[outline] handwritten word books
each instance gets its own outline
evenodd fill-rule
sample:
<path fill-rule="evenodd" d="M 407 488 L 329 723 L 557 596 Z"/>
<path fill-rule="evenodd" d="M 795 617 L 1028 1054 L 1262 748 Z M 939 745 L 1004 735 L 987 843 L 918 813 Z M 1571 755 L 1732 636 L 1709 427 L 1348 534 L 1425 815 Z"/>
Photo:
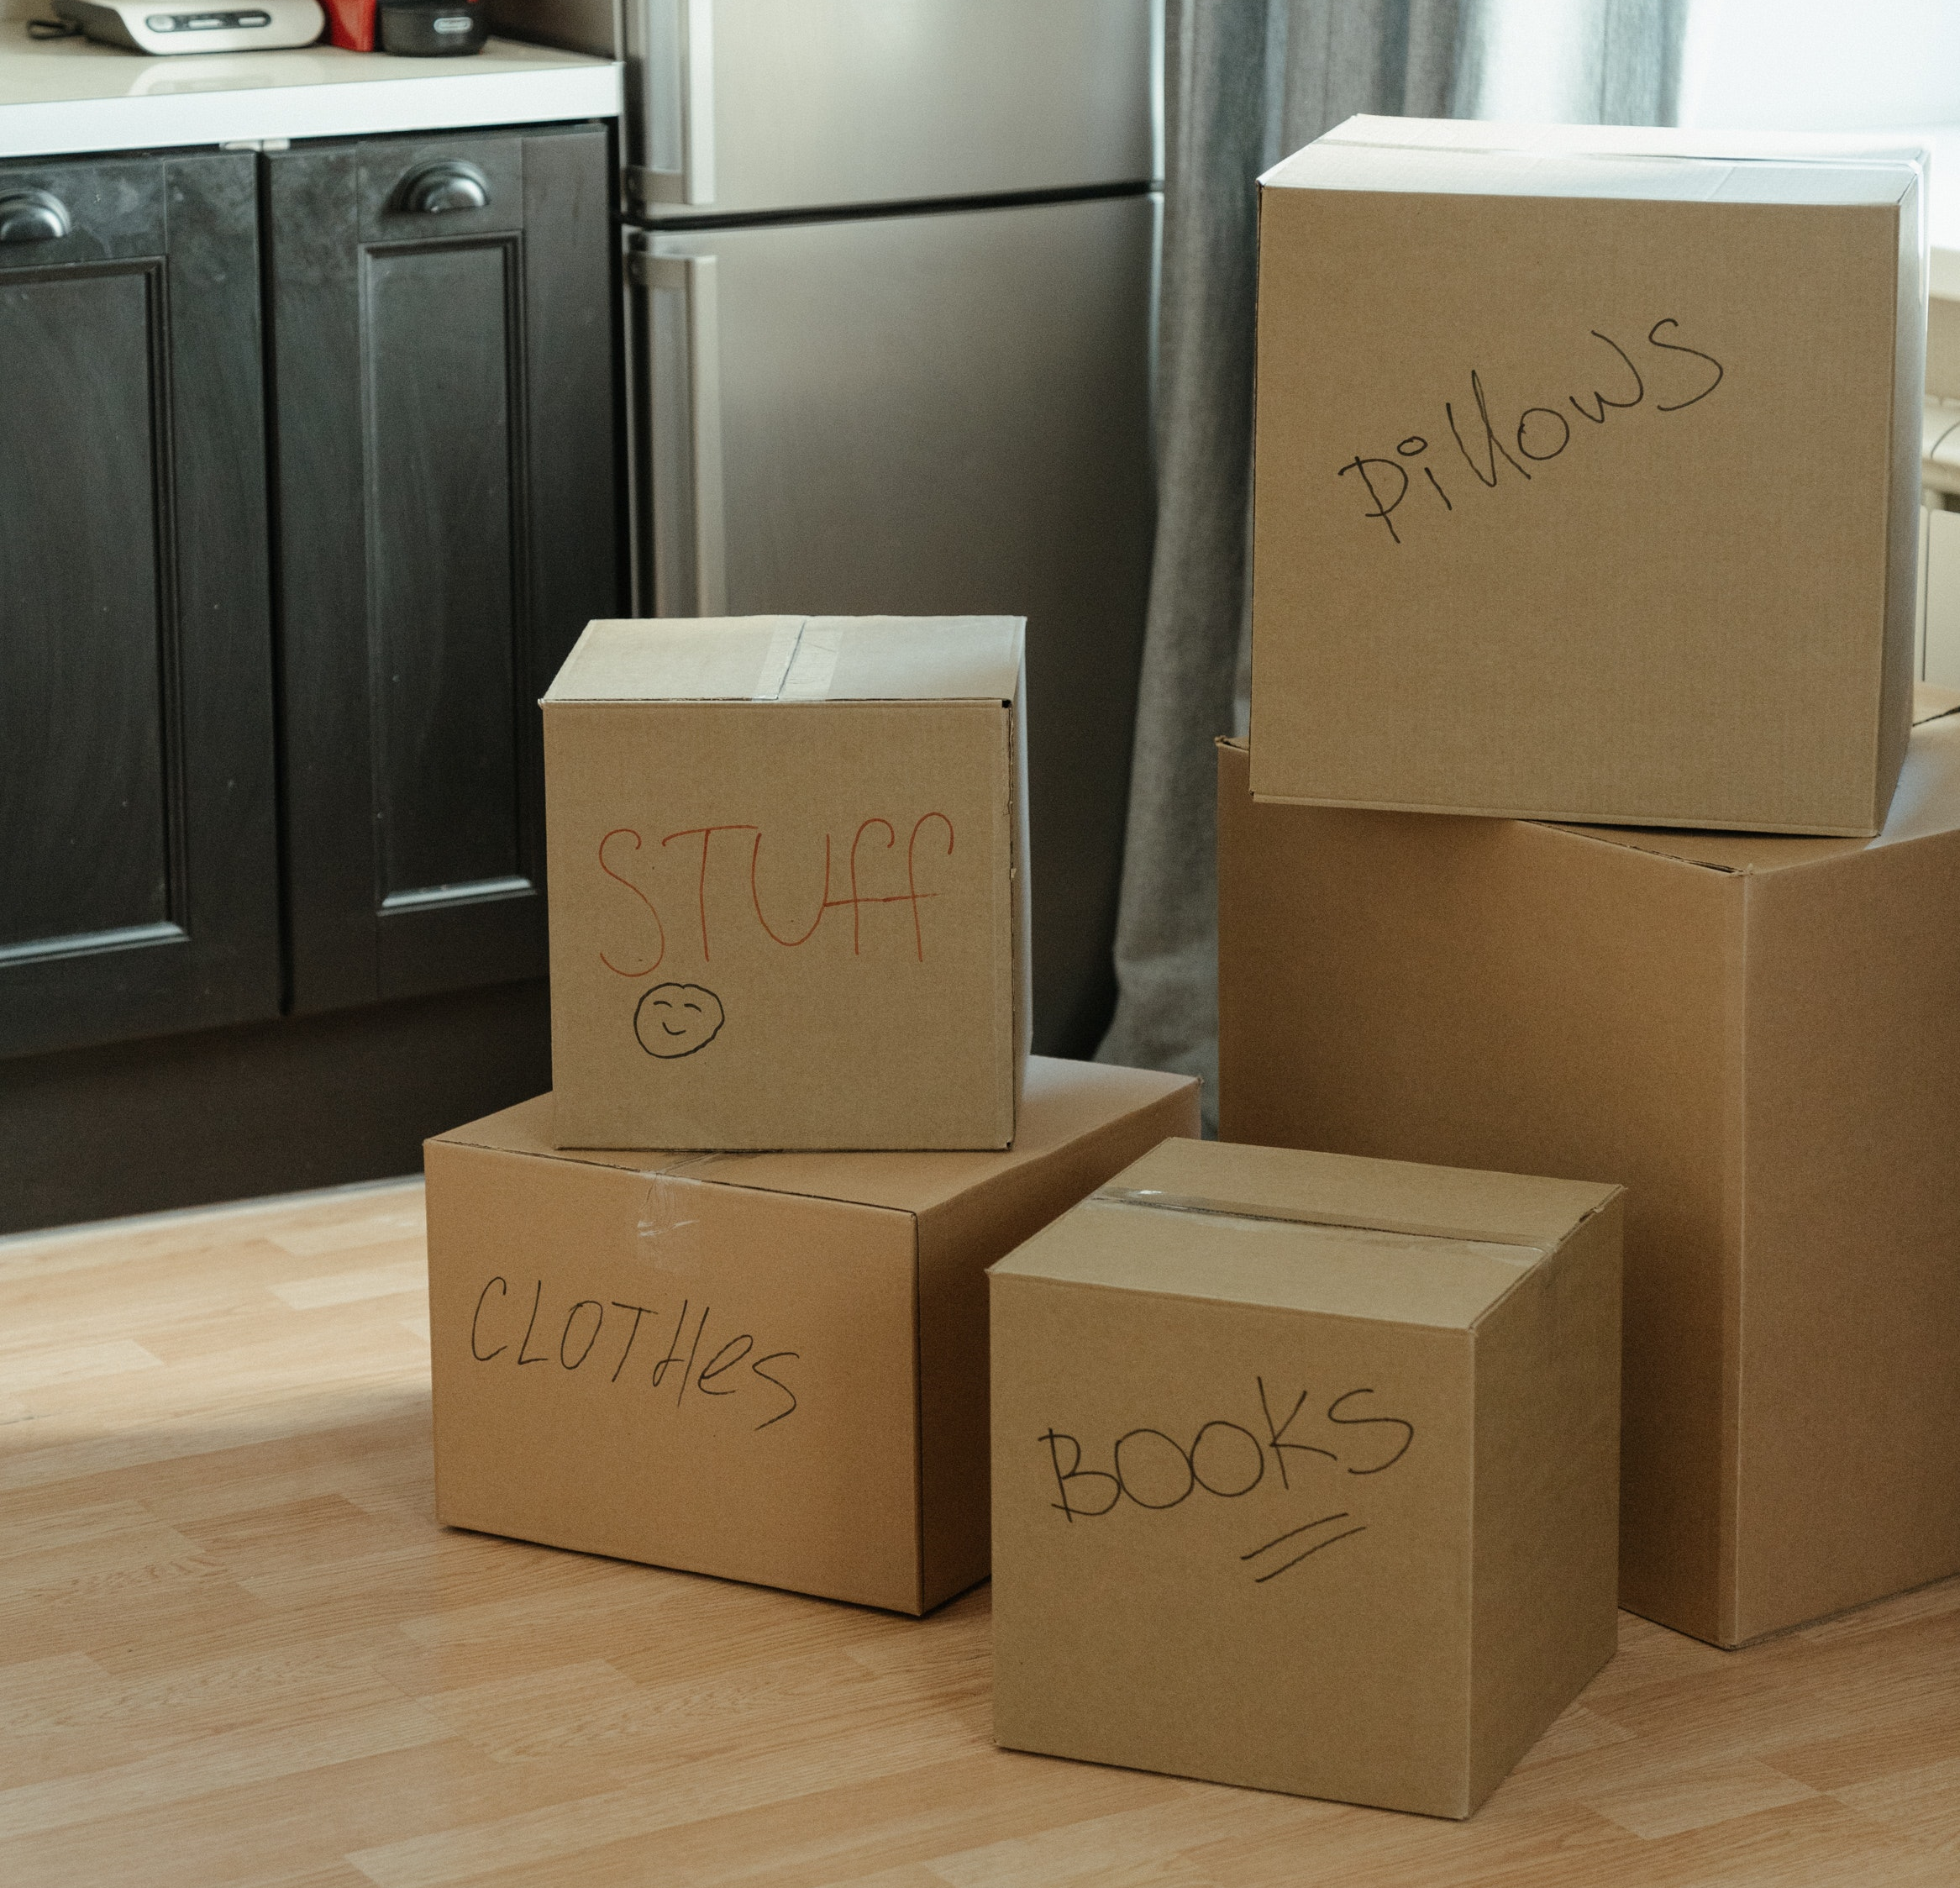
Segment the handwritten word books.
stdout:
<path fill-rule="evenodd" d="M 1262 799 L 1366 807 L 1869 837 L 1882 825 L 1905 746 L 1912 664 L 1925 301 L 1920 150 L 1908 145 L 1860 152 L 1794 137 L 1358 118 L 1288 158 L 1261 179 L 1252 679 L 1253 790 Z"/>
<path fill-rule="evenodd" d="M 1886 829 L 1875 841 L 1458 820 L 1257 803 L 1243 746 L 1219 749 L 1220 1131 L 1228 1139 L 1621 1180 L 1628 1190 L 1620 1592 L 1627 1608 L 1680 1631 L 1731 1646 L 1960 1572 L 1960 692 L 1926 686 Z"/>
<path fill-rule="evenodd" d="M 985 1577 L 988 1564 L 986 1265 L 1165 1136 L 1197 1133 L 1196 1082 L 1187 1078 L 1035 1058 L 1029 1060 L 1019 1134 L 1011 1152 L 707 1154 L 560 1150 L 553 1144 L 548 1096 L 428 1141 L 426 1159 L 438 1515 L 446 1524 L 919 1613 Z"/>
<path fill-rule="evenodd" d="M 1010 1144 L 1029 1032 L 1022 628 L 1019 618 L 780 618 L 592 623 L 544 697 L 555 1125 L 559 1145 L 629 1148 L 992 1149 Z"/>
<path fill-rule="evenodd" d="M 1621 1199 L 1617 1187 L 1185 1140 L 1165 1142 L 992 1268 L 995 1735 L 1006 1746 L 1223 1782 L 1459 1817 L 1469 1815 L 1611 1654 L 1615 1641 Z"/>

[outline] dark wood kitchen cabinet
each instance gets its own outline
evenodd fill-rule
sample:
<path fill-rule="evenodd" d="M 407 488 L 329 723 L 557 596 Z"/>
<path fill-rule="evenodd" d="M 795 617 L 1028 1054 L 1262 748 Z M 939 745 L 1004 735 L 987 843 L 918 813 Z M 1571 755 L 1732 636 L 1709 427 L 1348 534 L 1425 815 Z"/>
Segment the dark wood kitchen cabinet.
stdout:
<path fill-rule="evenodd" d="M 543 975 L 546 960 L 539 697 L 588 618 L 619 613 L 610 156 L 604 128 L 588 125 L 305 145 L 265 157 L 273 396 L 283 776 L 292 1007 L 310 1011 Z"/>
<path fill-rule="evenodd" d="M 618 614 L 623 597 L 620 339 L 610 129 L 586 123 L 313 142 L 275 152 L 213 150 L 0 163 L 0 1231 L 412 1170 L 423 1137 L 549 1086 L 538 697 L 588 618 Z"/>
<path fill-rule="evenodd" d="M 275 1015 L 281 995 L 256 170 L 250 154 L 212 153 L 0 165 L 0 1053 L 14 1054 Z"/>

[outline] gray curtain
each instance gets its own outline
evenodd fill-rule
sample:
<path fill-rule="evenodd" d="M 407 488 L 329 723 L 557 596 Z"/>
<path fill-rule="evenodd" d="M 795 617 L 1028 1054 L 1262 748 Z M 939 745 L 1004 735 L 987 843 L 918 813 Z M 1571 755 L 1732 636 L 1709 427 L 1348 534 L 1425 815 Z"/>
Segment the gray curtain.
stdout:
<path fill-rule="evenodd" d="M 1685 0 L 1167 0 L 1165 80 L 1167 172 L 1158 382 L 1158 516 L 1116 949 L 1119 998 L 1101 1060 L 1197 1074 L 1206 1081 L 1207 1128 L 1216 1121 L 1216 978 L 1214 737 L 1245 727 L 1257 175 L 1355 113 L 1641 124 L 1671 122 Z"/>

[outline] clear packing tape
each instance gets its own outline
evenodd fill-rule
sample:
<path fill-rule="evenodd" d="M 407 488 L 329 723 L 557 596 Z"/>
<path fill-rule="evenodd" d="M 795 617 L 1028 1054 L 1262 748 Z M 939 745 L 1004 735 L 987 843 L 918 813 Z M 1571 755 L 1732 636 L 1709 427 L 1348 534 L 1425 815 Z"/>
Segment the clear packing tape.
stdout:
<path fill-rule="evenodd" d="M 678 1157 L 665 1167 L 650 1171 L 638 1215 L 635 1245 L 636 1256 L 654 1269 L 683 1279 L 698 1275 L 703 1265 L 703 1242 L 697 1208 L 704 1169 L 725 1158 L 719 1153 L 706 1152 Z"/>
<path fill-rule="evenodd" d="M 1156 1189 L 1106 1186 L 1088 1196 L 1093 1203 L 1137 1207 L 1215 1218 L 1260 1222 L 1444 1240 L 1511 1249 L 1519 1254 L 1514 1263 L 1528 1267 L 1547 1256 L 1552 1248 L 1515 1235 L 1480 1228 L 1448 1226 L 1376 1214 L 1363 1218 L 1273 1204 L 1174 1193 Z"/>

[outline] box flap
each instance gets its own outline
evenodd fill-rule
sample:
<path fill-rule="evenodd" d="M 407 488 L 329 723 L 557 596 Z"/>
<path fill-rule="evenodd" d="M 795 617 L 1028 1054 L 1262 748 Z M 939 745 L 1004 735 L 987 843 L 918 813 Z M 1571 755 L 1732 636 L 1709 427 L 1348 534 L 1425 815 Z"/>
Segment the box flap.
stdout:
<path fill-rule="evenodd" d="M 1259 179 L 1266 187 L 1802 204 L 1894 204 L 1911 192 L 1926 162 L 1924 148 L 1910 139 L 1810 138 L 1789 134 L 1710 135 L 1673 129 L 1485 124 L 1357 116 L 1280 162 Z"/>
<path fill-rule="evenodd" d="M 1554 822 L 1535 822 L 1587 839 L 1637 849 L 1708 870 L 1763 874 L 1960 829 L 1960 690 L 1920 682 L 1914 691 L 1914 731 L 1884 829 L 1874 839 L 1830 838 L 1681 829 L 1606 827 Z"/>
<path fill-rule="evenodd" d="M 628 1170 L 921 1213 L 1049 1152 L 1106 1122 L 1151 1105 L 1192 1082 L 1190 1077 L 1036 1056 L 1029 1058 L 1015 1143 L 998 1152 L 703 1153 L 662 1150 L 560 1149 L 552 1144 L 552 1097 L 546 1094 L 434 1138 L 438 1142 L 488 1148 L 544 1159 L 605 1165 Z"/>
<path fill-rule="evenodd" d="M 1007 617 L 909 618 L 761 616 L 729 618 L 601 620 L 590 623 L 542 699 L 546 704 L 692 700 L 759 702 L 1015 699 L 1022 665 L 1024 618 Z"/>
<path fill-rule="evenodd" d="M 1281 1149 L 1175 1140 L 1166 1142 L 995 1267 L 995 1273 L 1422 1325 L 1467 1328 L 1619 1190 L 1614 1186 Z"/>

